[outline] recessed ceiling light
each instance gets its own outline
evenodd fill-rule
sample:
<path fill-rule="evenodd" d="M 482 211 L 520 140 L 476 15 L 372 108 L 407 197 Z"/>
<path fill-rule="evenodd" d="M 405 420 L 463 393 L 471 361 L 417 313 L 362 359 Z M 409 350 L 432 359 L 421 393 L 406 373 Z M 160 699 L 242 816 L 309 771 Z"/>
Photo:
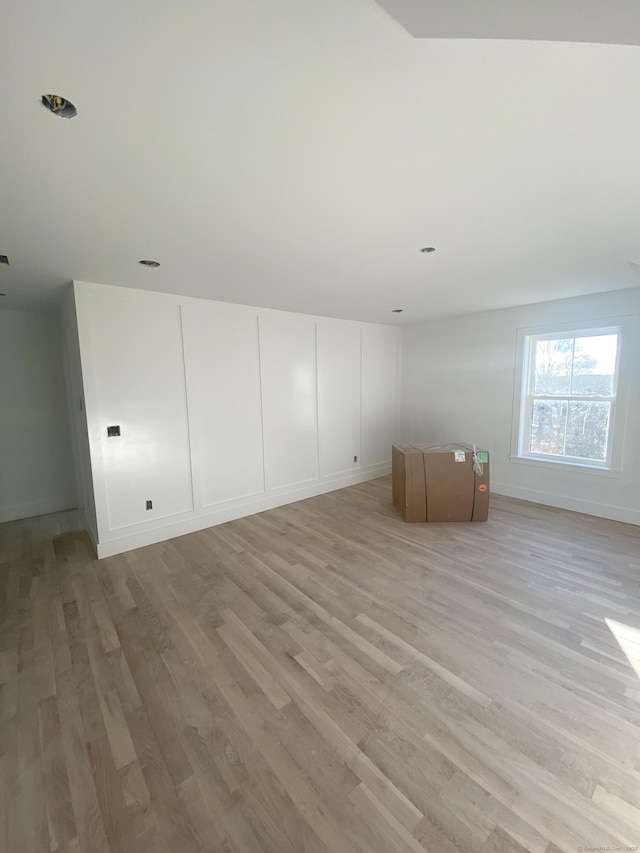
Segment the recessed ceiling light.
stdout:
<path fill-rule="evenodd" d="M 9 265 L 9 261 L 8 256 L 4 255 L 0 255 L 0 264 Z"/>
<path fill-rule="evenodd" d="M 399 308 L 397 309 L 391 309 L 391 313 L 402 313 L 403 311 L 403 309 L 399 309 Z"/>
<path fill-rule="evenodd" d="M 143 266 L 151 268 L 155 268 L 160 266 L 160 263 L 156 261 L 152 260 L 140 260 L 138 263 Z"/>
<path fill-rule="evenodd" d="M 435 252 L 435 248 L 433 247 L 424 247 L 419 250 L 422 253 L 430 253 Z"/>
<path fill-rule="evenodd" d="M 70 101 L 60 96 L 52 94 L 43 94 L 41 97 L 41 104 L 52 113 L 58 116 L 66 118 L 74 118 L 77 114 L 77 109 Z"/>

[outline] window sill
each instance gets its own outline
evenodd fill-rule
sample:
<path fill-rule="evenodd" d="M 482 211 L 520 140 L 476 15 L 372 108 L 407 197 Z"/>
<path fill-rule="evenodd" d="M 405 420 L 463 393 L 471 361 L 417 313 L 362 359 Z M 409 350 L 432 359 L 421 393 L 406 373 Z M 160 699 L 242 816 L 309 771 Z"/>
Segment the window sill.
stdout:
<path fill-rule="evenodd" d="M 516 455 L 509 455 L 510 462 L 527 465 L 531 465 L 537 468 L 543 468 L 551 470 L 560 470 L 574 473 L 603 476 L 611 478 L 619 478 L 623 475 L 620 469 L 607 468 L 576 462 Z"/>

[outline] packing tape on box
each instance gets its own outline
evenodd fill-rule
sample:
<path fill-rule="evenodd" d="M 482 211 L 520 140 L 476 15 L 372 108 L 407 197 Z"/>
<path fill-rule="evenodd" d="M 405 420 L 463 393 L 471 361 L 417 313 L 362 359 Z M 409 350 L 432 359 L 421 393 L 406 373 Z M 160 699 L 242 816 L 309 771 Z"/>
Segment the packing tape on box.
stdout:
<path fill-rule="evenodd" d="M 475 473 L 479 476 L 483 476 L 483 464 L 479 461 L 477 453 L 477 447 L 475 443 L 473 446 L 473 469 Z"/>

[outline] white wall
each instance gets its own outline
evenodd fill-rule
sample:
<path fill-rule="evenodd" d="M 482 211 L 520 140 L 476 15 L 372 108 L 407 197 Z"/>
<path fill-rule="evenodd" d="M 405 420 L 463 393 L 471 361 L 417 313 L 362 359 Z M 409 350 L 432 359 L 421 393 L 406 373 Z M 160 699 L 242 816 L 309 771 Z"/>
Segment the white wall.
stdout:
<path fill-rule="evenodd" d="M 63 357 L 65 372 L 68 420 L 70 428 L 78 511 L 95 546 L 98 539 L 89 443 L 88 438 L 83 383 L 74 295 L 70 286 L 63 303 L 60 317 L 63 334 Z"/>
<path fill-rule="evenodd" d="M 62 339 L 58 318 L 49 314 L 32 312 L 3 310 L 0 314 L 0 470 L 0 522 L 71 508 L 77 504 L 65 396 L 65 386 L 61 351 Z"/>
<path fill-rule="evenodd" d="M 396 328 L 329 319 L 76 281 L 74 291 L 95 516 L 98 556 L 106 556 L 385 474 L 390 472 L 391 444 L 397 440 L 399 333 Z M 120 426 L 120 437 L 107 437 L 107 426 Z"/>
<path fill-rule="evenodd" d="M 638 343 L 640 336 L 640 288 L 439 320 L 404 329 L 402 359 L 403 366 L 401 432 L 405 441 L 472 441 L 490 450 L 492 490 L 497 493 L 633 523 L 640 524 L 640 361 Z M 626 417 L 622 432 L 621 470 L 608 472 L 510 458 L 516 363 L 516 338 L 518 329 L 565 322 L 581 324 L 592 321 L 606 325 L 612 318 L 624 318 L 620 374 L 620 393 L 626 401 Z"/>
<path fill-rule="evenodd" d="M 362 422 L 367 428 L 362 430 L 362 458 L 365 468 L 373 470 L 386 463 L 389 457 L 389 435 L 397 434 L 397 426 L 396 422 L 400 404 L 400 382 L 401 360 L 398 356 L 400 337 L 395 327 L 366 324 L 362 328 Z"/>

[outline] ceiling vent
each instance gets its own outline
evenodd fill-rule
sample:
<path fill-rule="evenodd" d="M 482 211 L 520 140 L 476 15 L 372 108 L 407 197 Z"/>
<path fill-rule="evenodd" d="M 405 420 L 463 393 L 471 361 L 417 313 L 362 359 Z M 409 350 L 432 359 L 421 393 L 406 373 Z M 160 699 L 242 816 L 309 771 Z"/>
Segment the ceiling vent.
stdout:
<path fill-rule="evenodd" d="M 0 264 L 9 265 L 9 261 L 8 256 L 4 255 L 0 255 Z"/>

